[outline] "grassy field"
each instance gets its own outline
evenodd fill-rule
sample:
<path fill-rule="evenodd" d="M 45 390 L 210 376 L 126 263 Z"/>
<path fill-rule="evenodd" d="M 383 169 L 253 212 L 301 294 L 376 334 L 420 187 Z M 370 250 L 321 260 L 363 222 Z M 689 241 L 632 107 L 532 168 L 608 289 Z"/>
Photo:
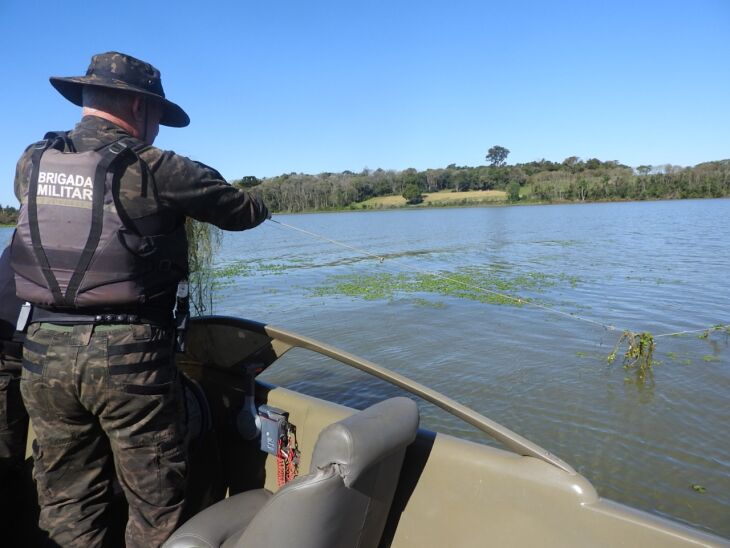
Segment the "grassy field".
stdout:
<path fill-rule="evenodd" d="M 460 192 L 444 191 L 432 193 L 424 193 L 424 204 L 433 206 L 438 205 L 448 206 L 449 205 L 464 205 L 486 203 L 498 203 L 506 201 L 506 192 L 495 190 L 488 190 L 486 191 L 470 191 Z M 406 200 L 401 196 L 382 196 L 369 199 L 356 205 L 363 208 L 383 208 L 400 207 L 406 205 Z"/>

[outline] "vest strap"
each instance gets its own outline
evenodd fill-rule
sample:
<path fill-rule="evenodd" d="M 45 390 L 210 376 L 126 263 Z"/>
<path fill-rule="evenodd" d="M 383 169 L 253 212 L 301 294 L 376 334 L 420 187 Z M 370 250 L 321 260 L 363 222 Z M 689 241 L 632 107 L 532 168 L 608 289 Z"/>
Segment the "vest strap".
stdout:
<path fill-rule="evenodd" d="M 131 149 L 124 139 L 112 143 L 100 151 L 102 157 L 96 168 L 94 178 L 91 227 L 87 241 L 69 283 L 61 306 L 74 307 L 77 294 L 81 283 L 94 254 L 97 249 L 102 233 L 103 223 L 105 188 L 107 175 L 114 172 L 116 165 Z"/>
<path fill-rule="evenodd" d="M 31 158 L 32 166 L 31 179 L 30 177 L 27 200 L 29 228 L 32 246 L 37 260 L 41 268 L 44 277 L 53 296 L 54 301 L 56 305 L 61 305 L 64 301 L 59 284 L 52 270 L 41 241 L 38 219 L 37 198 L 37 190 L 40 167 L 40 161 L 44 152 L 59 142 L 54 133 L 52 138 L 46 138 L 35 145 Z M 47 137 L 52 134 L 46 134 Z"/>

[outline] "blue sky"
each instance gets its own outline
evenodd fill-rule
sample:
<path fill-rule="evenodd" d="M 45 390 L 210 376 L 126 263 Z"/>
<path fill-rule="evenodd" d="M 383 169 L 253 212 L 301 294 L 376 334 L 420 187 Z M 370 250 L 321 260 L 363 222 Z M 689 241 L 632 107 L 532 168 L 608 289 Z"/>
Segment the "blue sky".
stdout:
<path fill-rule="evenodd" d="M 25 147 L 49 130 L 70 129 L 81 111 L 65 100 L 48 84 L 48 76 L 83 75 L 93 53 L 114 50 L 126 52 L 151 62 L 161 70 L 166 93 L 191 115 L 191 126 L 183 129 L 162 128 L 156 144 L 212 165 L 229 179 L 297 172 L 444 167 L 449 164 L 482 165 L 487 148 L 497 143 L 511 150 L 510 164 L 544 158 L 558 162 L 569 156 L 617 160 L 630 165 L 691 164 L 730 157 L 730 0 L 538 1 L 300 1 L 144 2 L 133 0 L 115 3 L 2 0 L 0 7 L 0 47 L 3 52 L 0 106 L 4 129 L 0 143 L 0 205 L 17 204 L 11 188 L 16 159 Z"/>

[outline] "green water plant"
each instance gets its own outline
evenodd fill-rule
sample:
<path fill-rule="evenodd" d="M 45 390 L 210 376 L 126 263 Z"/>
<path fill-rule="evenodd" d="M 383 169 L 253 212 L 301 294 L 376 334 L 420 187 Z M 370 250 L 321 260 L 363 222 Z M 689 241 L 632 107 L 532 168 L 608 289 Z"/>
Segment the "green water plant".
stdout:
<path fill-rule="evenodd" d="M 577 283 L 577 279 L 559 275 L 550 275 L 542 273 L 521 274 L 512 276 L 489 268 L 470 267 L 436 273 L 408 273 L 394 274 L 383 272 L 372 274 L 353 274 L 330 276 L 326 285 L 312 290 L 313 296 L 342 296 L 357 297 L 367 300 L 391 300 L 400 295 L 409 294 L 431 294 L 472 300 L 484 303 L 517 306 L 522 306 L 535 298 L 512 296 L 525 291 L 540 293 L 563 282 Z"/>
<path fill-rule="evenodd" d="M 724 332 L 726 336 L 730 334 L 730 325 L 726 325 L 718 324 L 703 331 L 698 337 L 700 339 L 708 339 L 712 333 L 717 332 Z"/>
<path fill-rule="evenodd" d="M 258 259 L 252 260 L 237 260 L 228 262 L 217 266 L 211 270 L 212 277 L 218 280 L 232 279 L 257 275 L 279 275 L 290 269 L 306 267 L 308 265 L 297 264 L 297 261 L 277 262 L 268 262 Z"/>
<path fill-rule="evenodd" d="M 653 373 L 652 368 L 654 364 L 653 355 L 656 346 L 653 335 L 649 332 L 636 333 L 626 330 L 622 334 L 613 349 L 606 359 L 610 365 L 616 360 L 619 351 L 624 344 L 626 348 L 623 355 L 623 366 L 626 371 L 633 374 L 635 381 L 638 385 L 642 386 L 648 381 L 653 381 Z"/>
<path fill-rule="evenodd" d="M 209 223 L 201 223 L 188 218 L 185 226 L 188 243 L 188 250 L 190 293 L 190 301 L 194 315 L 201 315 L 212 312 L 214 280 L 213 260 L 221 244 L 221 230 Z"/>

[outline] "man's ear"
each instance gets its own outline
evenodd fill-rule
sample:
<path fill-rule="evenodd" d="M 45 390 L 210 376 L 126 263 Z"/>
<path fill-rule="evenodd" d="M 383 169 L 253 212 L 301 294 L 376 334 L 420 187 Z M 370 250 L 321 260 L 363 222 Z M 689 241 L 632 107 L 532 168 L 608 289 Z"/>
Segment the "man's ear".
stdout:
<path fill-rule="evenodd" d="M 135 95 L 132 100 L 131 107 L 132 112 L 131 113 L 134 119 L 134 120 L 144 122 L 145 114 L 145 99 L 138 95 Z"/>

